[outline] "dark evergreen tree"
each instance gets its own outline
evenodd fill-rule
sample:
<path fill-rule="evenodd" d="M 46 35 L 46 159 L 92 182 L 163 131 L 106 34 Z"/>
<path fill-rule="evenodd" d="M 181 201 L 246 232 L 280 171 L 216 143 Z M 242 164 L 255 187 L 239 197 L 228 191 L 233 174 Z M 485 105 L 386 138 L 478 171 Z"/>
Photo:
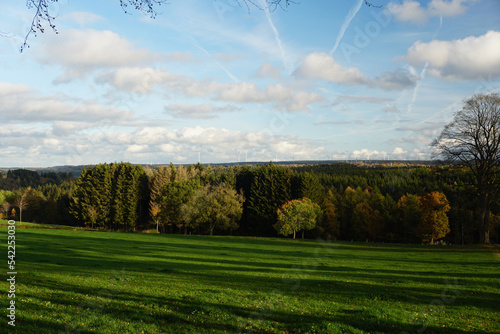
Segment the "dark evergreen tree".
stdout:
<path fill-rule="evenodd" d="M 292 173 L 290 169 L 280 166 L 275 166 L 271 163 L 255 169 L 250 190 L 247 209 L 248 211 L 248 217 L 252 222 L 250 229 L 250 233 L 257 235 L 263 235 L 267 236 L 276 235 L 273 226 L 277 220 L 277 209 L 292 198 L 291 193 L 291 183 Z"/>

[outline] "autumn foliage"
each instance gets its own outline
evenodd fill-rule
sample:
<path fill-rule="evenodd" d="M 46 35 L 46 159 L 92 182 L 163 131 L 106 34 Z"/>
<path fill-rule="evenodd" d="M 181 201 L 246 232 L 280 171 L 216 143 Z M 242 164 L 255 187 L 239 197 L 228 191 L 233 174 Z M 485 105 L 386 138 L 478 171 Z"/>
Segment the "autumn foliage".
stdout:
<path fill-rule="evenodd" d="M 424 243 L 432 242 L 436 239 L 444 238 L 450 231 L 448 217 L 446 213 L 450 210 L 450 206 L 446 197 L 443 193 L 435 191 L 420 198 L 421 219 L 417 229 L 417 234 Z"/>
<path fill-rule="evenodd" d="M 310 230 L 315 227 L 317 218 L 321 209 L 317 204 L 312 202 L 309 198 L 305 198 L 298 200 L 291 200 L 280 207 L 277 212 L 278 220 L 274 227 L 279 233 L 285 236 L 289 235 L 293 233 L 293 238 L 295 239 L 297 230 L 298 231 Z M 304 238 L 304 232 L 301 237 Z"/>

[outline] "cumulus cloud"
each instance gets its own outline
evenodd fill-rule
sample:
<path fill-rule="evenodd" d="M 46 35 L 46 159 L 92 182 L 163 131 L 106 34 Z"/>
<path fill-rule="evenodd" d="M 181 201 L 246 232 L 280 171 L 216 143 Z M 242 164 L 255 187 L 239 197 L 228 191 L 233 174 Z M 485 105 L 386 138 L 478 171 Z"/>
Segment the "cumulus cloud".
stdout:
<path fill-rule="evenodd" d="M 274 104 L 276 109 L 290 111 L 301 111 L 309 108 L 309 104 L 322 101 L 322 96 L 318 93 L 302 91 L 295 91 L 281 84 L 272 84 L 262 88 L 253 82 L 223 83 L 215 82 L 209 79 L 198 81 L 192 80 L 190 84 L 186 85 L 182 84 L 175 87 L 175 89 L 180 90 L 185 94 L 189 96 L 200 97 L 211 97 L 216 100 L 220 101 L 244 103 L 270 103 Z"/>
<path fill-rule="evenodd" d="M 110 159 L 118 159 L 123 156 L 135 162 L 154 159 L 160 155 L 163 159 L 173 159 L 178 162 L 190 158 L 192 162 L 197 160 L 198 151 L 203 159 L 217 161 L 237 161 L 239 152 L 244 152 L 249 161 L 268 161 L 274 159 L 276 155 L 285 156 L 290 159 L 294 156 L 301 159 L 314 159 L 324 151 L 324 147 L 296 137 L 288 136 L 273 136 L 259 132 L 236 131 L 222 128 L 194 126 L 171 130 L 157 127 L 146 127 L 133 131 L 121 132 L 113 131 L 100 133 L 90 140 L 79 143 L 80 147 L 74 149 L 86 153 L 85 160 L 91 160 L 94 150 L 98 150 Z"/>
<path fill-rule="evenodd" d="M 403 159 L 407 157 L 408 151 L 406 151 L 400 147 L 396 147 L 391 154 L 391 158 L 394 159 Z"/>
<path fill-rule="evenodd" d="M 332 56 L 325 53 L 312 53 L 306 56 L 299 68 L 295 71 L 295 75 L 299 77 L 320 79 L 332 82 L 338 84 L 343 84 L 352 86 L 359 85 L 387 90 L 398 90 L 413 87 L 419 77 L 412 74 L 406 69 L 398 69 L 394 71 L 386 72 L 380 76 L 375 78 L 371 78 L 364 75 L 358 68 L 352 67 L 346 68 L 335 62 Z"/>
<path fill-rule="evenodd" d="M 167 91 L 174 91 L 189 97 L 210 98 L 217 101 L 244 103 L 272 103 L 277 110 L 300 111 L 309 109 L 309 105 L 323 100 L 321 95 L 314 92 L 296 91 L 279 83 L 261 87 L 253 82 L 222 83 L 214 81 L 208 78 L 200 80 L 185 76 L 173 74 L 163 69 L 154 69 L 150 67 L 124 67 L 100 72 L 95 80 L 97 83 L 110 85 L 120 91 L 130 93 L 146 94 L 151 92 L 155 85 L 164 84 Z"/>
<path fill-rule="evenodd" d="M 387 156 L 387 152 L 385 151 L 374 150 L 363 148 L 365 149 L 355 150 L 353 151 L 351 156 L 355 159 L 378 160 L 381 160 L 386 158 Z"/>
<path fill-rule="evenodd" d="M 450 80 L 473 80 L 491 76 L 496 77 L 500 76 L 500 32 L 496 31 L 489 31 L 485 34 L 477 37 L 471 36 L 459 40 L 445 41 L 439 41 L 437 40 L 426 43 L 418 41 L 411 46 L 406 55 L 401 58 L 414 66 L 418 66 L 426 62 L 428 63 L 428 73 L 434 76 Z"/>
<path fill-rule="evenodd" d="M 90 128 L 94 126 L 95 125 L 91 123 L 87 123 L 79 121 L 55 121 L 52 126 L 52 133 L 57 136 L 67 136 L 81 131 Z"/>
<path fill-rule="evenodd" d="M 255 74 L 254 77 L 261 78 L 268 78 L 279 79 L 281 75 L 283 68 L 282 66 L 274 66 L 273 64 L 269 63 L 263 63 L 259 68 Z"/>
<path fill-rule="evenodd" d="M 41 96 L 35 91 L 28 86 L 5 83 L 0 83 L 0 104 L 2 108 L 0 112 L 0 120 L 4 123 L 21 121 L 25 123 L 38 123 L 36 122 L 48 123 L 65 121 L 82 122 L 100 122 L 124 120 L 132 116 L 130 112 L 109 107 L 102 106 L 91 101 L 81 101 L 77 105 L 68 100 L 57 96 Z"/>
<path fill-rule="evenodd" d="M 421 23 L 425 22 L 428 18 L 428 14 L 426 10 L 422 7 L 418 1 L 404 1 L 402 4 L 390 3 L 387 5 L 390 12 L 394 14 L 395 18 L 400 21 L 408 21 L 414 23 Z"/>
<path fill-rule="evenodd" d="M 394 15 L 397 20 L 418 24 L 423 24 L 431 17 L 448 17 L 461 15 L 466 12 L 468 5 L 477 0 L 434 0 L 430 1 L 425 9 L 420 3 L 421 2 L 410 0 L 406 0 L 401 3 L 394 3 L 392 2 L 387 5 L 388 10 Z"/>
<path fill-rule="evenodd" d="M 300 66 L 295 72 L 295 75 L 306 78 L 314 78 L 321 79 L 341 84 L 352 85 L 369 85 L 370 79 L 361 73 L 359 69 L 353 67 L 347 68 L 343 67 L 335 62 L 334 58 L 332 56 L 325 53 L 317 52 L 319 53 L 312 53 L 307 55 Z"/>
<path fill-rule="evenodd" d="M 58 36 L 48 38 L 41 46 L 41 50 L 39 54 L 39 60 L 43 63 L 60 65 L 67 71 L 54 82 L 59 83 L 69 82 L 76 77 L 82 77 L 89 71 L 98 68 L 128 66 L 142 64 L 159 59 L 159 56 L 143 48 L 137 48 L 133 43 L 114 32 L 110 31 L 101 31 L 90 29 L 83 30 L 70 30 L 61 32 Z"/>
<path fill-rule="evenodd" d="M 468 8 L 464 4 L 469 4 L 475 1 L 467 0 L 432 0 L 428 6 L 428 11 L 431 16 L 441 16 L 445 17 L 452 16 L 457 16 L 465 13 Z"/>
<path fill-rule="evenodd" d="M 146 94 L 150 92 L 156 84 L 170 82 L 174 83 L 181 82 L 187 78 L 181 76 L 175 75 L 166 70 L 160 69 L 156 69 L 149 67 L 122 67 L 117 69 L 102 72 L 96 77 L 95 82 L 103 84 L 108 84 L 113 86 L 120 91 Z"/>

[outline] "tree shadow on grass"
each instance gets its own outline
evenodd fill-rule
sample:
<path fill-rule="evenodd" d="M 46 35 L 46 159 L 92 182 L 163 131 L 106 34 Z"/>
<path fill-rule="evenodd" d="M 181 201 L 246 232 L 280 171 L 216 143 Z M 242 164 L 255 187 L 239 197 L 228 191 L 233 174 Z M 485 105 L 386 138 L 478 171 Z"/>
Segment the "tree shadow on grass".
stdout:
<path fill-rule="evenodd" d="M 405 323 L 383 319 L 369 310 L 354 307 L 354 309 L 336 309 L 330 315 L 300 314 L 298 309 L 294 312 L 283 305 L 279 295 L 275 295 L 266 306 L 262 307 L 228 304 L 217 300 L 200 302 L 200 300 L 192 297 L 178 298 L 137 294 L 129 291 L 116 291 L 100 301 L 70 304 L 78 314 L 78 321 L 71 321 L 65 326 L 54 321 L 44 321 L 33 319 L 26 319 L 18 324 L 19 329 L 24 329 L 23 333 L 99 333 L 108 328 L 104 319 L 113 319 L 116 328 L 122 328 L 123 333 L 137 332 L 147 324 L 147 333 L 198 332 L 211 332 L 248 333 L 252 332 L 291 333 L 328 333 L 361 331 L 369 333 L 400 333 L 404 331 L 410 333 L 421 333 L 423 328 L 426 333 L 467 333 L 459 329 L 439 327 L 422 322 Z M 57 287 L 61 295 L 76 291 L 86 295 L 93 295 L 95 290 L 72 284 L 61 284 Z M 44 298 L 57 306 L 61 301 L 53 296 Z M 37 304 L 25 305 L 36 310 Z"/>
<path fill-rule="evenodd" d="M 392 323 L 368 311 L 337 310 L 331 315 L 299 315 L 288 311 L 278 303 L 266 310 L 252 306 L 232 305 L 185 297 L 154 296 L 154 292 L 139 295 L 126 289 L 111 290 L 95 285 L 91 287 L 52 280 L 42 273 L 53 271 L 71 275 L 109 275 L 110 271 L 125 268 L 132 276 L 147 275 L 163 278 L 167 282 L 172 280 L 197 281 L 205 288 L 210 287 L 217 293 L 224 293 L 223 288 L 231 285 L 241 293 L 271 295 L 277 291 L 285 296 L 309 299 L 315 294 L 321 302 L 331 297 L 359 304 L 378 301 L 388 304 L 395 301 L 424 307 L 440 296 L 447 287 L 443 280 L 453 281 L 458 275 L 460 285 L 477 284 L 473 279 L 494 279 L 490 273 L 455 274 L 439 271 L 439 267 L 430 267 L 428 272 L 413 271 L 410 263 L 406 271 L 387 268 L 370 269 L 353 266 L 347 254 L 342 255 L 343 267 L 329 261 L 330 252 L 316 258 L 313 251 L 265 249 L 269 242 L 258 242 L 258 250 L 238 243 L 234 248 L 223 240 L 209 240 L 208 244 L 185 244 L 181 240 L 207 240 L 207 238 L 190 239 L 155 237 L 152 241 L 128 240 L 126 234 L 119 239 L 106 239 L 101 236 L 95 237 L 90 233 L 60 236 L 65 239 L 47 242 L 48 235 L 27 232 L 21 237 L 26 248 L 20 247 L 19 259 L 24 268 L 38 270 L 40 274 L 25 275 L 25 284 L 52 292 L 44 296 L 34 293 L 30 297 L 39 301 L 29 305 L 43 313 L 43 302 L 55 303 L 60 307 L 73 307 L 98 322 L 99 316 L 112 318 L 123 324 L 131 321 L 130 328 L 139 328 L 142 323 L 148 323 L 153 332 L 162 333 L 161 329 L 172 324 L 191 329 L 237 332 L 246 332 L 251 329 L 275 328 L 292 333 L 319 332 L 332 332 L 332 326 L 346 332 L 358 330 L 385 333 L 405 331 L 412 333 L 419 330 L 418 324 Z M 453 302 L 454 306 L 470 306 L 492 312 L 499 308 L 498 294 L 478 292 L 473 296 L 465 295 L 466 287 Z M 81 303 L 62 299 L 64 295 L 98 296 L 104 288 L 111 296 L 105 304 Z M 47 325 L 39 324 L 40 320 L 25 318 L 26 328 L 50 327 L 50 320 Z M 426 332 L 443 333 L 463 333 L 457 329 L 437 328 L 429 326 Z M 247 249 L 246 256 L 232 257 L 232 250 L 241 251 Z M 364 255 L 361 260 L 367 262 L 377 260 L 375 255 L 371 256 Z M 137 256 L 142 254 L 155 258 L 146 263 Z M 54 329 L 59 331 L 60 323 L 53 322 Z M 310 249 L 317 250 L 319 245 L 310 244 Z M 295 248 L 302 247 L 302 243 L 292 243 Z M 80 332 L 84 333 L 89 328 L 82 327 Z M 130 253 L 131 259 L 122 258 Z M 217 322 L 217 317 L 226 319 Z"/>

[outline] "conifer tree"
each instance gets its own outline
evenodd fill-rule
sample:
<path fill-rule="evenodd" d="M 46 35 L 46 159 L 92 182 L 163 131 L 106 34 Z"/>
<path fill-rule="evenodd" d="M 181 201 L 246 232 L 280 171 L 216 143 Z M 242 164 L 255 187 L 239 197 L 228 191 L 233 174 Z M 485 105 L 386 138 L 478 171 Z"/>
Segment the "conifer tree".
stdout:
<path fill-rule="evenodd" d="M 340 229 L 339 216 L 337 208 L 335 205 L 335 197 L 332 191 L 330 189 L 324 199 L 324 202 L 326 226 L 325 231 L 335 240 L 340 237 Z"/>
<path fill-rule="evenodd" d="M 291 170 L 285 167 L 275 166 L 271 164 L 262 166 L 254 170 L 248 202 L 249 219 L 252 221 L 252 229 L 255 234 L 266 235 L 272 235 L 273 231 L 273 225 L 276 221 L 277 217 L 277 209 L 292 198 L 291 193 L 291 179 L 292 175 Z"/>
<path fill-rule="evenodd" d="M 400 213 L 399 216 L 399 227 L 396 231 L 397 234 L 400 235 L 401 240 L 405 242 L 411 242 L 415 240 L 416 236 L 416 229 L 420 222 L 422 218 L 422 211 L 420 205 L 420 197 L 416 195 L 408 194 L 402 196 L 397 203 L 397 207 Z"/>

